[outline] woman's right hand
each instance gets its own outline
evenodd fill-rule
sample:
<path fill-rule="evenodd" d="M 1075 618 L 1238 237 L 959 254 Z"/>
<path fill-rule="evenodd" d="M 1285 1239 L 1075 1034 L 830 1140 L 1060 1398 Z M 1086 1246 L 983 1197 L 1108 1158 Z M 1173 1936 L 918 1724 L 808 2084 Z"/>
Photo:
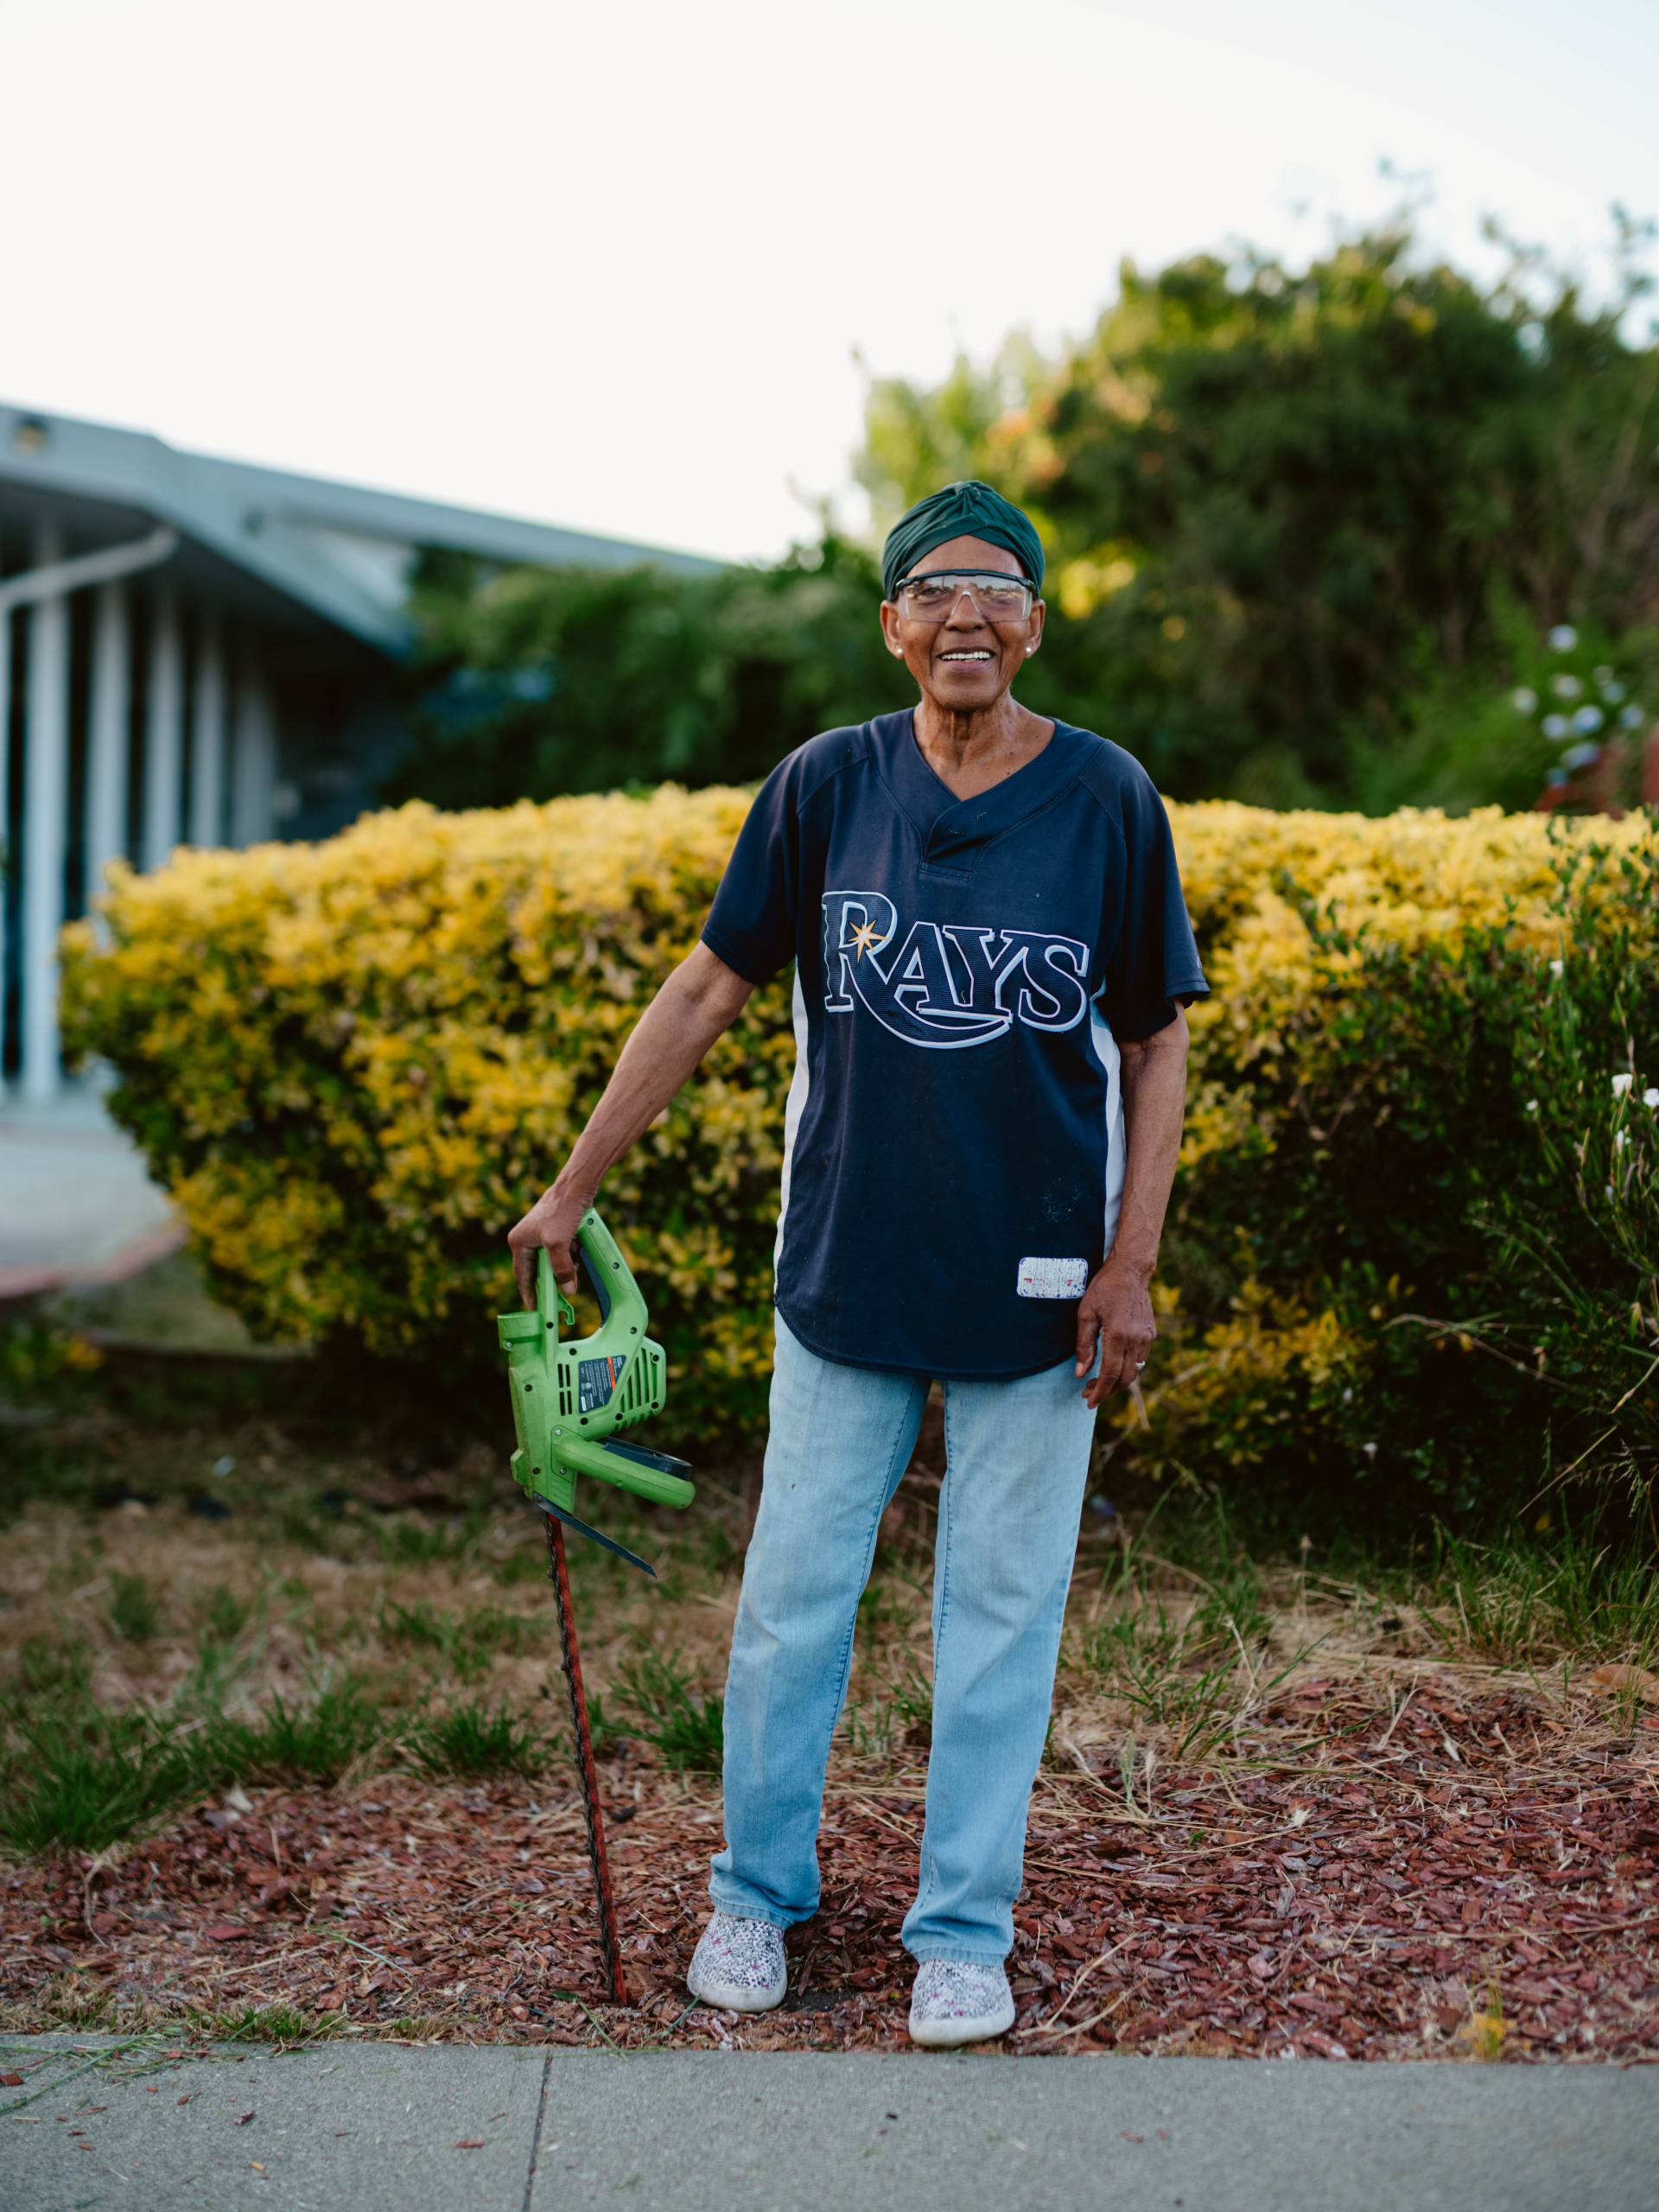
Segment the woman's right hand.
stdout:
<path fill-rule="evenodd" d="M 543 1249 L 548 1250 L 556 1283 L 567 1297 L 574 1296 L 578 1286 L 575 1259 L 577 1226 L 592 1201 L 564 1192 L 556 1181 L 508 1233 L 514 1273 L 524 1307 L 532 1308 L 537 1303 L 537 1254 Z"/>

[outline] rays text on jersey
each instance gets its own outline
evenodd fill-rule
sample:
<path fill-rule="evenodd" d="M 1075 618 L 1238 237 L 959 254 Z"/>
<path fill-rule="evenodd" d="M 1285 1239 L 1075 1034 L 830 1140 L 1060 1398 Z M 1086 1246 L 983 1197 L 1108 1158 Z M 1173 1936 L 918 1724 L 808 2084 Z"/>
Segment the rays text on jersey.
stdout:
<path fill-rule="evenodd" d="M 905 1041 L 931 1049 L 959 1049 L 988 1043 L 1007 1033 L 1016 1021 L 1033 1029 L 1059 1032 L 1072 1028 L 1086 1014 L 1090 947 L 1080 940 L 1048 932 L 984 924 L 915 919 L 901 932 L 894 902 L 876 890 L 836 890 L 823 893 L 826 1013 L 852 1013 L 861 1005 L 885 1028 Z"/>

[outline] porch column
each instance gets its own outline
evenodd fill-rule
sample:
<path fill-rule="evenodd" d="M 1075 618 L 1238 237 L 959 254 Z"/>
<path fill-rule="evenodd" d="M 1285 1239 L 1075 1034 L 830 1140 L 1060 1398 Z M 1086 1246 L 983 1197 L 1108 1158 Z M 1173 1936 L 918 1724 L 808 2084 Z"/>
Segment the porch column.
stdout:
<path fill-rule="evenodd" d="M 126 855 L 129 799 L 129 738 L 130 701 L 130 644 L 128 593 L 125 582 L 117 580 L 99 587 L 96 595 L 92 644 L 87 772 L 86 901 L 99 944 L 109 941 L 104 918 L 93 915 L 92 899 L 105 888 L 105 873 L 111 860 Z"/>
<path fill-rule="evenodd" d="M 193 766 L 189 821 L 189 842 L 197 848 L 219 847 L 224 842 L 223 821 L 226 721 L 226 690 L 223 652 L 218 619 L 207 613 L 200 626 L 193 738 Z"/>
<path fill-rule="evenodd" d="M 10 823 L 9 803 L 10 788 L 13 609 L 0 599 L 0 856 L 4 873 L 0 874 L 0 1103 L 10 1091 L 3 1073 L 7 1035 L 6 1015 L 8 878 L 16 866 L 16 827 Z"/>
<path fill-rule="evenodd" d="M 231 843 L 238 849 L 270 839 L 274 833 L 274 788 L 276 772 L 276 730 L 270 691 L 256 664 L 245 658 L 238 685 L 234 729 Z"/>
<path fill-rule="evenodd" d="M 144 802 L 141 863 L 146 873 L 162 867 L 181 839 L 182 829 L 182 733 L 183 676 L 181 634 L 176 600 L 168 584 L 158 583 L 156 588 L 145 745 Z"/>
<path fill-rule="evenodd" d="M 67 596 L 56 592 L 36 601 L 31 610 L 24 731 L 24 792 L 22 880 L 20 1092 L 29 1102 L 48 1102 L 58 1093 L 61 1077 L 58 1024 L 58 934 L 64 919 L 64 877 L 67 839 L 69 627 Z M 61 557 L 56 526 L 43 523 L 36 531 L 35 565 L 46 567 Z"/>

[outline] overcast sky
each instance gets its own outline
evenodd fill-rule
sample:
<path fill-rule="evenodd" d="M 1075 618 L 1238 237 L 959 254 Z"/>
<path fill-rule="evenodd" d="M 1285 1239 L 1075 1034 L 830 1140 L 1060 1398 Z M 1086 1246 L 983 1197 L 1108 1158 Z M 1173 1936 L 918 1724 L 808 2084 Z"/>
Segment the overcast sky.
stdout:
<path fill-rule="evenodd" d="M 1022 323 L 1046 342 L 1090 327 L 1126 253 L 1144 266 L 1242 236 L 1299 257 L 1326 242 L 1332 218 L 1380 213 L 1399 198 L 1378 162 L 1433 179 L 1432 237 L 1467 267 L 1491 269 L 1477 226 L 1486 210 L 1605 282 L 1611 201 L 1659 214 L 1659 5 L 1653 0 L 1185 0 L 1178 8 L 1103 0 L 708 0 L 574 6 L 538 0 L 0 0 L 0 397 L 155 431 L 179 445 L 729 556 L 770 556 L 814 527 L 804 496 L 845 493 L 868 370 L 931 379 Z"/>

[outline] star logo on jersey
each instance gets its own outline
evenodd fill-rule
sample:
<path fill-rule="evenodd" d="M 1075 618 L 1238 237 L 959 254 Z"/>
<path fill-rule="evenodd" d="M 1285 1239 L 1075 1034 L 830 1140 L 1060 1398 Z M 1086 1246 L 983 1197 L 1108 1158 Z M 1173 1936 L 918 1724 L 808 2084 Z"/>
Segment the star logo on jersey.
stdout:
<path fill-rule="evenodd" d="M 899 938 L 897 909 L 885 893 L 870 891 L 834 891 L 823 893 L 826 1013 L 850 1013 L 861 1006 L 893 1035 L 924 1048 L 950 1050 L 983 1045 L 1007 1034 L 1015 1024 L 1058 1033 L 1074 1027 L 1086 1014 L 1090 948 L 1080 940 L 1046 932 L 976 924 L 914 921 L 885 963 L 880 957 Z"/>

